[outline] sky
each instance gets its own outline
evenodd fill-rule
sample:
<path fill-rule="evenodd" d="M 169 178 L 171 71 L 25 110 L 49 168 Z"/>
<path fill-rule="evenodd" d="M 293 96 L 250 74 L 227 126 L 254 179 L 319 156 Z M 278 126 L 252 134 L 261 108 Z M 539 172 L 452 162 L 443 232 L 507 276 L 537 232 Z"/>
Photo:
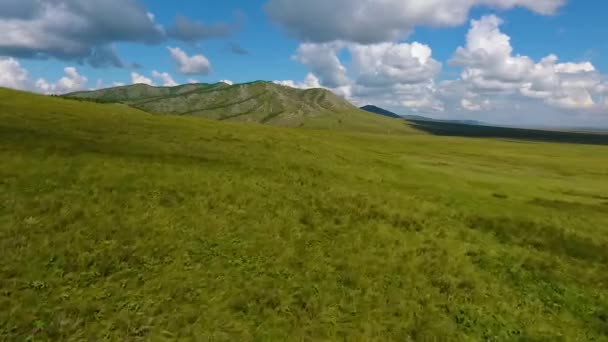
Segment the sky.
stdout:
<path fill-rule="evenodd" d="M 0 0 L 0 86 L 52 94 L 140 83 L 163 86 L 191 83 L 240 83 L 258 80 L 273 81 L 286 86 L 305 88 L 324 87 L 358 105 L 373 104 L 401 114 L 416 114 L 443 119 L 472 119 L 501 125 L 551 127 L 608 127 L 608 24 L 604 17 L 608 10 L 608 2 L 587 0 L 224 0 L 103 0 Z"/>

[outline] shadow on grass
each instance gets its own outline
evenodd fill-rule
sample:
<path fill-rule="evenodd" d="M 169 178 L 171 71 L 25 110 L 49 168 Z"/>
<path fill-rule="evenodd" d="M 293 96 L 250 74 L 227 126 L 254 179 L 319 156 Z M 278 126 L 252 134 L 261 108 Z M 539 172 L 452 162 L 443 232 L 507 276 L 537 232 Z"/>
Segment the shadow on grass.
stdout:
<path fill-rule="evenodd" d="M 471 137 L 482 138 L 499 138 L 525 140 L 547 142 L 570 143 L 583 144 L 604 145 L 608 145 L 608 134 L 602 133 L 591 133 L 543 130 L 502 127 L 483 126 L 427 121 L 409 121 L 414 128 L 427 132 L 434 135 L 445 136 Z"/>
<path fill-rule="evenodd" d="M 566 232 L 549 224 L 539 223 L 533 221 L 506 217 L 494 217 L 472 216 L 467 219 L 467 225 L 472 229 L 493 233 L 500 243 L 532 247 L 540 251 L 546 251 L 557 255 L 570 257 L 593 262 L 608 262 L 608 248 L 595 242 L 591 239 Z"/>
<path fill-rule="evenodd" d="M 602 213 L 606 213 L 606 203 L 594 204 L 590 204 L 564 201 L 551 199 L 536 198 L 528 203 L 547 208 L 556 209 L 556 210 L 565 211 L 579 210 L 596 211 Z"/>

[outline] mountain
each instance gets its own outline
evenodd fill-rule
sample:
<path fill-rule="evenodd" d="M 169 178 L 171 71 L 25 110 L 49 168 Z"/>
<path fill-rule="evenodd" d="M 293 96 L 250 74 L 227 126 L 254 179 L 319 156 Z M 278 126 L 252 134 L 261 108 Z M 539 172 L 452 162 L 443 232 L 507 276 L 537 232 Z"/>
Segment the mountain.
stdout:
<path fill-rule="evenodd" d="M 368 112 L 377 114 L 393 118 L 402 118 L 401 116 L 392 112 L 376 106 L 372 105 L 367 105 L 360 108 L 361 109 Z"/>
<path fill-rule="evenodd" d="M 395 120 L 372 115 L 359 109 L 340 97 L 325 89 L 309 89 L 305 90 L 288 87 L 265 81 L 258 81 L 249 83 L 230 85 L 225 83 L 205 84 L 191 84 L 172 87 L 157 87 L 141 84 L 66 94 L 66 98 L 87 100 L 106 103 L 122 103 L 153 114 L 189 115 L 224 121 L 252 122 L 280 126 L 294 127 L 343 129 L 376 132 L 414 132 L 408 125 Z"/>
<path fill-rule="evenodd" d="M 434 119 L 422 116 L 416 115 L 400 115 L 379 107 L 372 105 L 367 105 L 360 108 L 361 109 L 368 112 L 377 114 L 393 118 L 397 118 L 404 119 L 410 121 L 430 121 L 450 123 L 469 125 L 485 125 L 485 123 L 479 121 L 473 120 L 444 120 Z"/>

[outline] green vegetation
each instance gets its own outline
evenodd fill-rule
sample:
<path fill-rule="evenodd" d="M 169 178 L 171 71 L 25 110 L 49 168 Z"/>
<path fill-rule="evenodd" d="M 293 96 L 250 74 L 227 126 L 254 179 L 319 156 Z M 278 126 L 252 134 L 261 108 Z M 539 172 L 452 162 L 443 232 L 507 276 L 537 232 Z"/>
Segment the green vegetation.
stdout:
<path fill-rule="evenodd" d="M 316 89 L 302 90 L 283 86 L 269 82 L 259 81 L 245 84 L 228 85 L 224 83 L 210 84 L 193 84 L 174 87 L 154 87 L 142 84 L 69 94 L 65 97 L 73 99 L 83 99 L 100 102 L 109 102 L 124 103 L 150 113 L 197 116 L 225 121 L 252 122 L 288 127 L 325 128 L 344 130 L 359 130 L 383 133 L 395 133 L 412 131 L 405 123 L 371 115 L 355 107 L 343 99 L 324 89 Z"/>
<path fill-rule="evenodd" d="M 199 118 L 151 115 L 121 104 L 99 104 L 0 90 L 0 340 L 147 340 L 278 341 L 290 340 L 419 341 L 449 340 L 596 341 L 608 339 L 608 149 L 603 146 L 433 136 L 406 125 L 393 135 L 370 133 L 390 122 L 344 114 L 360 131 L 300 129 L 214 121 Z M 336 127 L 335 120 L 319 116 L 316 126 Z"/>

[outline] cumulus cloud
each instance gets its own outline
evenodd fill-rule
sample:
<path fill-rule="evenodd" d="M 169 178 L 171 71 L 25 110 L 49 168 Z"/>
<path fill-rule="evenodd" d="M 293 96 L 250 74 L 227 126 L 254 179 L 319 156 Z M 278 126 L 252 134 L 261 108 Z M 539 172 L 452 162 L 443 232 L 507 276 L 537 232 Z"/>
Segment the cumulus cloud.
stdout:
<path fill-rule="evenodd" d="M 28 81 L 28 72 L 20 64 L 16 59 L 12 58 L 0 58 L 0 86 L 5 87 L 17 89 L 26 89 Z"/>
<path fill-rule="evenodd" d="M 312 73 L 308 73 L 303 82 L 298 82 L 291 80 L 278 80 L 273 82 L 275 83 L 284 86 L 295 88 L 303 89 L 320 88 L 324 88 L 320 83 L 319 79 Z"/>
<path fill-rule="evenodd" d="M 176 63 L 178 72 L 185 75 L 208 75 L 211 70 L 211 65 L 209 61 L 205 56 L 201 54 L 189 56 L 181 49 L 177 47 L 168 47 L 172 58 L 175 63 Z"/>
<path fill-rule="evenodd" d="M 594 107 L 595 103 L 594 97 L 601 82 L 601 76 L 591 62 L 571 63 L 559 63 L 557 55 L 549 55 L 537 62 L 528 56 L 514 55 L 511 43 L 511 38 L 500 30 L 503 21 L 494 15 L 483 17 L 479 20 L 473 20 L 466 39 L 466 46 L 458 48 L 451 62 L 453 65 L 463 67 L 460 80 L 462 87 L 466 88 L 467 93 L 462 103 L 462 107 L 471 110 L 481 110 L 479 106 L 473 105 L 473 97 L 479 97 L 512 94 L 544 101 L 547 105 L 570 109 L 588 109 Z"/>
<path fill-rule="evenodd" d="M 174 80 L 170 74 L 166 72 L 161 73 L 153 69 L 152 73 L 152 77 L 159 79 L 162 83 L 163 86 L 169 87 L 178 85 Z"/>
<path fill-rule="evenodd" d="M 60 79 L 55 83 L 50 83 L 44 79 L 38 79 L 35 84 L 35 90 L 47 94 L 61 94 L 78 91 L 85 89 L 88 81 L 87 77 L 81 75 L 75 67 L 65 67 L 64 70 L 65 76 Z"/>
<path fill-rule="evenodd" d="M 566 0 L 429 0 L 425 1 L 413 0 L 328 0 L 269 0 L 266 5 L 266 11 L 270 18 L 282 26 L 292 36 L 303 41 L 321 43 L 341 40 L 365 44 L 383 42 L 395 41 L 408 35 L 417 26 L 451 27 L 463 24 L 468 18 L 470 10 L 477 6 L 487 6 L 499 9 L 510 9 L 516 7 L 522 7 L 543 15 L 553 14 L 564 4 Z"/>
<path fill-rule="evenodd" d="M 152 79 L 146 77 L 136 72 L 132 72 L 131 75 L 132 84 L 144 84 L 152 86 L 156 85 L 155 84 Z"/>
<path fill-rule="evenodd" d="M 293 57 L 294 60 L 308 67 L 313 73 L 321 78 L 321 84 L 330 88 L 334 88 L 346 85 L 349 83 L 348 77 L 346 75 L 346 69 L 342 64 L 337 55 L 344 45 L 339 43 L 326 43 L 320 44 L 308 43 L 300 44 L 295 55 Z"/>
<path fill-rule="evenodd" d="M 130 66 L 122 61 L 114 44 L 124 42 L 148 44 L 157 44 L 172 39 L 193 43 L 206 39 L 228 37 L 238 30 L 245 16 L 238 14 L 234 24 L 221 23 L 209 25 L 189 19 L 181 15 L 177 16 L 174 23 L 168 30 L 156 22 L 154 14 L 147 11 L 141 0 L 106 0 L 102 1 L 58 0 L 47 1 L 35 0 L 1 0 L 0 5 L 0 30 L 3 34 L 0 44 L 0 55 L 18 58 L 54 58 L 85 63 L 97 68 L 114 67 L 124 68 Z"/>
<path fill-rule="evenodd" d="M 123 66 L 111 45 L 112 42 L 158 43 L 164 39 L 165 33 L 150 17 L 138 0 L 108 0 L 95 2 L 75 0 L 40 1 L 36 0 L 7 1 L 0 2 L 0 32 L 3 32 L 3 37 L 0 41 L 0 55 L 29 58 L 45 58 L 52 57 L 60 59 L 87 62 L 93 66 Z"/>
<path fill-rule="evenodd" d="M 86 76 L 81 75 L 75 67 L 68 67 L 64 68 L 65 75 L 56 82 L 52 83 L 42 78 L 34 82 L 30 78 L 28 71 L 21 65 L 19 61 L 13 58 L 5 58 L 0 58 L 0 86 L 16 89 L 43 93 L 48 94 L 60 94 L 77 91 L 85 89 L 88 80 Z"/>
<path fill-rule="evenodd" d="M 438 74 L 441 69 L 441 64 L 432 58 L 432 49 L 426 45 L 415 42 L 411 44 L 403 43 L 399 44 L 393 43 L 384 43 L 369 45 L 350 45 L 349 49 L 351 53 L 354 66 L 359 75 L 357 82 L 361 85 L 369 87 L 383 87 L 395 84 L 412 84 L 425 83 L 432 79 Z"/>
<path fill-rule="evenodd" d="M 221 83 L 224 83 L 229 85 L 233 85 L 234 83 L 233 81 L 229 80 L 220 80 Z"/>
<path fill-rule="evenodd" d="M 98 79 L 94 87 L 90 88 L 90 90 L 94 90 L 107 88 L 112 87 L 118 87 L 125 86 L 125 84 L 123 82 L 119 82 L 115 81 L 108 84 L 105 83 L 104 80 L 100 79 Z"/>
<path fill-rule="evenodd" d="M 419 43 L 382 43 L 365 45 L 345 42 L 334 42 L 330 43 L 304 43 L 299 46 L 293 58 L 311 70 L 304 81 L 279 81 L 284 85 L 299 88 L 321 87 L 329 89 L 357 104 L 373 103 L 382 106 L 403 107 L 416 111 L 443 111 L 442 103 L 436 98 L 437 89 L 434 80 L 441 69 L 441 64 L 432 58 L 432 50 L 429 46 Z M 345 67 L 338 56 L 344 52 L 350 53 L 351 61 L 349 68 Z"/>
<path fill-rule="evenodd" d="M 466 98 L 462 98 L 460 104 L 462 109 L 475 112 L 478 111 L 486 110 L 490 109 L 490 105 L 491 103 L 489 99 L 480 99 L 474 96 Z"/>

